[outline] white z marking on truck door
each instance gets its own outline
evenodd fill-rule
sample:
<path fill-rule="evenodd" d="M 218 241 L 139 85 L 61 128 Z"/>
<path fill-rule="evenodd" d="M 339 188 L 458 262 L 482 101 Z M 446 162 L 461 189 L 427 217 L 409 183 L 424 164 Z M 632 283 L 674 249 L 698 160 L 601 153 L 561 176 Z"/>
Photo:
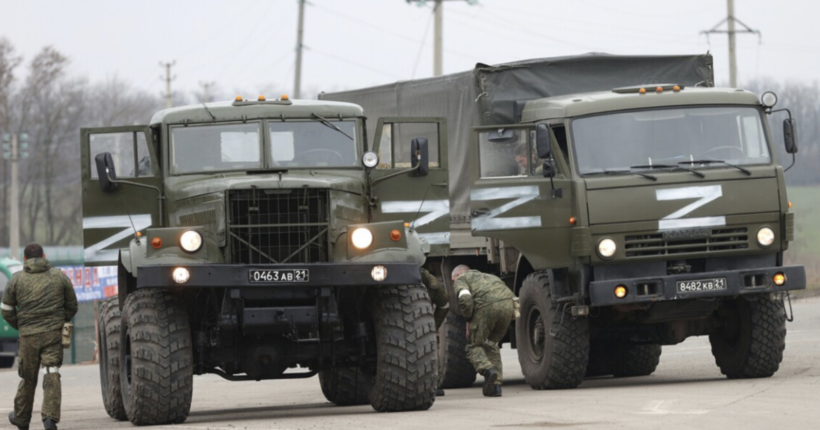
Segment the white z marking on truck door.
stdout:
<path fill-rule="evenodd" d="M 151 226 L 152 220 L 150 214 L 141 214 L 130 217 L 126 216 L 113 216 L 91 217 L 83 219 L 83 230 L 96 229 L 102 229 L 125 228 L 125 229 L 95 244 L 84 249 L 84 258 L 85 262 L 110 262 L 117 263 L 119 249 L 104 249 L 134 234 L 134 227 L 137 231 L 141 231 Z"/>
<path fill-rule="evenodd" d="M 690 187 L 660 190 L 656 190 L 656 196 L 658 201 L 662 201 L 692 199 L 699 199 L 694 202 L 663 218 L 659 222 L 659 230 L 698 227 L 725 226 L 725 216 L 704 217 L 681 219 L 699 208 L 723 196 L 721 184 L 712 186 Z"/>
<path fill-rule="evenodd" d="M 407 213 L 414 217 L 418 214 L 425 214 L 411 223 L 411 227 L 416 228 L 429 224 L 442 217 L 449 214 L 449 200 L 428 200 L 423 202 L 421 201 L 391 201 L 383 202 L 381 207 L 383 213 Z M 427 239 L 428 243 L 432 245 L 449 243 L 449 231 L 444 232 L 432 233 L 419 233 L 419 236 Z"/>
<path fill-rule="evenodd" d="M 493 188 L 473 190 L 471 196 L 471 201 L 489 201 L 514 198 L 515 200 L 502 205 L 492 210 L 486 214 L 476 217 L 472 217 L 472 228 L 477 231 L 486 230 L 496 230 L 541 227 L 541 216 L 510 217 L 506 218 L 497 218 L 498 216 L 532 200 L 539 195 L 539 190 L 537 186 L 522 186 L 518 187 Z"/>

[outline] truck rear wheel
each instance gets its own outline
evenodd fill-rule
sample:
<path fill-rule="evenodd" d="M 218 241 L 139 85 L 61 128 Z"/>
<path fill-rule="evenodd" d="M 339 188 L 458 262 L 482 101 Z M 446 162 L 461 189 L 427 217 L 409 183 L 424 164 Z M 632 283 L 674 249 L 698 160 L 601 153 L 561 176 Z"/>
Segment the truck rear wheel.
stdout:
<path fill-rule="evenodd" d="M 371 405 L 376 411 L 385 412 L 420 410 L 429 409 L 435 400 L 435 394 L 437 382 L 437 343 L 433 310 L 426 289 L 422 286 L 409 286 L 385 287 L 374 289 L 373 314 L 376 338 L 377 364 L 374 386 L 371 395 Z"/>
<path fill-rule="evenodd" d="M 193 368 L 191 332 L 186 310 L 180 300 L 166 290 L 137 290 L 127 296 L 123 310 L 120 338 L 120 377 L 123 401 L 128 418 L 134 425 L 152 425 L 177 424 L 185 421 L 190 411 L 193 385 Z"/>
<path fill-rule="evenodd" d="M 613 354 L 610 356 L 612 361 L 611 366 L 612 374 L 616 377 L 624 377 L 647 376 L 653 373 L 657 368 L 662 351 L 661 345 L 657 344 L 616 344 L 612 350 Z"/>
<path fill-rule="evenodd" d="M 442 378 L 442 388 L 462 388 L 471 386 L 475 382 L 477 373 L 471 362 L 467 359 L 466 352 L 467 341 L 465 320 L 460 316 L 453 313 L 449 313 L 439 332 L 439 352 L 438 359 L 443 363 L 440 367 L 444 374 Z"/>
<path fill-rule="evenodd" d="M 127 417 L 121 396 L 119 347 L 120 343 L 121 314 L 117 297 L 106 299 L 100 306 L 98 312 L 98 339 L 97 346 L 99 354 L 99 360 L 100 382 L 104 407 L 109 416 L 119 421 L 126 421 Z"/>
<path fill-rule="evenodd" d="M 590 346 L 589 321 L 585 318 L 575 318 L 559 304 L 555 304 L 551 301 L 548 275 L 544 273 L 533 273 L 525 279 L 520 294 L 521 317 L 516 321 L 516 334 L 519 361 L 526 381 L 531 387 L 538 390 L 547 389 L 575 388 L 582 382 L 587 370 Z"/>
<path fill-rule="evenodd" d="M 779 300 L 771 300 L 764 296 L 745 296 L 723 303 L 723 326 L 709 336 L 713 356 L 722 373 L 730 379 L 770 377 L 778 370 L 785 348 L 786 326 L 786 316 L 783 302 Z"/>
<path fill-rule="evenodd" d="M 364 369 L 358 368 L 332 368 L 319 372 L 319 379 L 321 388 L 324 395 L 327 400 L 339 406 L 343 406 L 364 405 L 370 403 L 370 395 L 374 384 L 373 375 L 368 375 Z"/>

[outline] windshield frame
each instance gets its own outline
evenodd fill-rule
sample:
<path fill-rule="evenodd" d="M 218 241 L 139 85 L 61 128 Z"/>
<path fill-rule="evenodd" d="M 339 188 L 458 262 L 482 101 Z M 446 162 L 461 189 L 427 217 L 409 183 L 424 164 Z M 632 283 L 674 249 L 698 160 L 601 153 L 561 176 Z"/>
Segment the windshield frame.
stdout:
<path fill-rule="evenodd" d="M 269 123 L 279 123 L 283 122 L 281 118 L 256 118 L 244 120 L 238 119 L 234 120 L 195 122 L 169 123 L 163 125 L 162 148 L 163 159 L 162 164 L 166 177 L 176 177 L 198 175 L 207 175 L 231 173 L 300 170 L 300 171 L 323 170 L 365 170 L 361 160 L 365 141 L 363 118 L 358 116 L 343 117 L 333 116 L 326 119 L 332 123 L 340 121 L 354 121 L 356 164 L 349 166 L 317 166 L 291 167 L 283 168 L 279 166 L 272 165 L 272 158 L 270 154 L 270 134 Z M 173 173 L 171 169 L 173 154 L 171 139 L 173 128 L 197 126 L 240 124 L 257 123 L 262 137 L 260 141 L 261 148 L 260 155 L 260 161 L 261 167 L 241 169 L 204 170 L 195 172 Z M 314 117 L 286 117 L 284 122 L 315 122 L 318 126 L 325 127 L 320 120 Z"/>
<path fill-rule="evenodd" d="M 759 105 L 745 104 L 692 104 L 687 105 L 672 105 L 668 106 L 621 110 L 601 112 L 571 118 L 567 118 L 567 143 L 570 148 L 571 164 L 575 174 L 579 177 L 585 177 L 606 176 L 604 171 L 582 173 L 578 158 L 574 124 L 576 120 L 617 114 L 652 111 L 699 108 L 747 108 L 756 110 L 761 122 L 762 133 L 768 153 L 769 159 L 768 163 L 761 163 L 739 164 L 744 167 L 777 165 L 778 161 L 768 121 L 764 111 Z M 720 163 L 702 164 L 695 163 L 697 170 L 715 170 L 719 169 L 730 170 L 735 168 Z M 644 172 L 652 170 L 653 174 L 660 173 L 670 173 L 669 169 L 630 169 L 634 172 Z M 688 163 L 684 161 L 683 167 L 690 167 Z M 619 168 L 616 166 L 611 166 L 606 170 Z"/>

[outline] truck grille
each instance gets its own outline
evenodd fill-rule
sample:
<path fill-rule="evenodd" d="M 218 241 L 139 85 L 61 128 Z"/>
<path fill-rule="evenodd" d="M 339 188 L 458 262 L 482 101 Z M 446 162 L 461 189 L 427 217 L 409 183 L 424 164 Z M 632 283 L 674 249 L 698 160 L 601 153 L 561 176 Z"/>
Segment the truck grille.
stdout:
<path fill-rule="evenodd" d="M 229 190 L 229 215 L 230 257 L 232 263 L 261 264 L 302 263 L 328 262 L 328 232 L 329 220 L 328 189 L 303 189 L 267 190 Z"/>
<path fill-rule="evenodd" d="M 747 228 L 729 228 L 711 229 L 708 237 L 692 239 L 680 238 L 671 239 L 665 238 L 662 233 L 625 236 L 625 247 L 626 257 L 638 257 L 672 255 L 747 249 L 748 245 L 748 237 Z"/>

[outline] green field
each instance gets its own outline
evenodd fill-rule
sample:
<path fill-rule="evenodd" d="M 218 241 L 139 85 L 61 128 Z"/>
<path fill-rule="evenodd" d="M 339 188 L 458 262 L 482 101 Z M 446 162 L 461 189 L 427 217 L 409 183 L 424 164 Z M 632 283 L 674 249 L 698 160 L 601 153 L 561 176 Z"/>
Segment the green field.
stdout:
<path fill-rule="evenodd" d="M 790 244 L 790 249 L 785 253 L 784 264 L 801 264 L 806 266 L 808 282 L 808 287 L 812 289 L 820 289 L 820 186 L 788 187 L 788 197 L 793 204 L 792 211 L 795 215 L 795 241 Z"/>

